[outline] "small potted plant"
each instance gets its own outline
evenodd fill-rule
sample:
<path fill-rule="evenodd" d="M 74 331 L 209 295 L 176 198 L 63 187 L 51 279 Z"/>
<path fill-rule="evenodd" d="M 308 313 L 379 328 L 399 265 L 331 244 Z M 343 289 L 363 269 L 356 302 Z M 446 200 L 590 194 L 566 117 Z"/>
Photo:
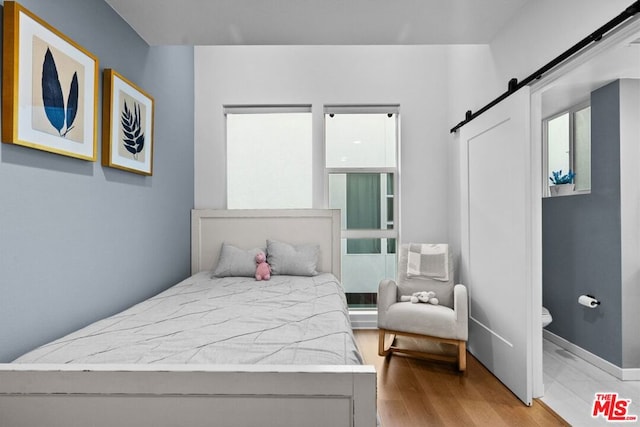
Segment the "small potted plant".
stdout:
<path fill-rule="evenodd" d="M 575 173 L 570 170 L 567 174 L 562 175 L 562 170 L 557 171 L 553 171 L 551 177 L 549 177 L 552 184 L 549 188 L 552 196 L 554 196 L 570 194 L 574 191 L 575 185 L 574 183 Z"/>

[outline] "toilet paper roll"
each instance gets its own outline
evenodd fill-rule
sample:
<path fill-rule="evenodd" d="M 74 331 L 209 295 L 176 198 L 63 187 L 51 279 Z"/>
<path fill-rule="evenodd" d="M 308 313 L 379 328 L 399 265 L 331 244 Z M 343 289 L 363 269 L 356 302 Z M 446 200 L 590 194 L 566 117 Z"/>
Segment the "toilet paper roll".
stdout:
<path fill-rule="evenodd" d="M 595 308 L 599 305 L 599 301 L 597 300 L 593 297 L 589 295 L 580 295 L 578 299 L 578 303 L 581 305 L 591 308 Z"/>

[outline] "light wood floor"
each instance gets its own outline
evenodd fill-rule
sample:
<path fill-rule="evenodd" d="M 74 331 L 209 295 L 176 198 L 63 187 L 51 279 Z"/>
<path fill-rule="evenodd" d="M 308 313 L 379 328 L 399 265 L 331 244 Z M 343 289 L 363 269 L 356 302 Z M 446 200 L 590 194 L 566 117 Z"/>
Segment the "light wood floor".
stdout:
<path fill-rule="evenodd" d="M 377 355 L 378 330 L 355 330 L 355 336 L 366 363 L 375 366 L 377 372 L 378 394 L 378 411 L 383 427 L 442 426 L 563 426 L 569 425 L 543 403 L 535 399 L 533 406 L 528 407 L 519 400 L 481 364 L 472 355 L 467 352 L 467 370 L 460 374 L 454 364 L 411 358 L 396 354 L 387 359 Z"/>

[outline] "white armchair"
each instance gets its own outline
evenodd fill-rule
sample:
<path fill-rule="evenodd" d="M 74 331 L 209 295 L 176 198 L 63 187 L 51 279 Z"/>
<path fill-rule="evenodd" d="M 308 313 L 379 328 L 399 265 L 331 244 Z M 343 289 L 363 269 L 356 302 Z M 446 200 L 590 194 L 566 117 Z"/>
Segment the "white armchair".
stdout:
<path fill-rule="evenodd" d="M 409 245 L 404 244 L 400 246 L 398 264 L 398 282 L 387 279 L 380 282 L 378 292 L 378 304 L 379 354 L 384 357 L 394 352 L 399 352 L 414 356 L 426 357 L 453 362 L 457 361 L 458 369 L 463 372 L 466 368 L 466 342 L 468 338 L 468 299 L 466 286 L 460 284 L 454 285 L 454 269 L 448 246 L 444 250 L 445 255 L 439 257 L 446 262 L 440 266 L 449 272 L 437 278 L 431 278 L 420 275 L 407 275 L 409 253 Z M 457 346 L 457 355 L 431 353 L 395 346 L 395 335 L 427 339 Z M 402 296 L 408 296 L 421 291 L 434 291 L 438 300 L 438 305 L 400 301 Z M 432 257 L 427 261 L 434 267 L 433 261 L 440 262 L 437 257 Z M 416 246 L 412 246 L 412 259 L 416 258 Z M 388 345 L 384 345 L 388 333 L 392 335 Z M 439 245 L 441 250 L 444 245 Z"/>

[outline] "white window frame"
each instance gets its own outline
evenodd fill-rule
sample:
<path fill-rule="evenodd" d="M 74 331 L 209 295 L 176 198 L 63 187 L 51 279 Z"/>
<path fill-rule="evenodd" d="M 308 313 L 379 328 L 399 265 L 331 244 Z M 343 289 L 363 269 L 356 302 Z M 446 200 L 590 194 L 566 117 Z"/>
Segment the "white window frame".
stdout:
<path fill-rule="evenodd" d="M 569 169 L 575 172 L 575 153 L 574 118 L 575 113 L 591 106 L 589 99 L 557 112 L 542 119 L 542 124 L 543 130 L 542 135 L 543 145 L 542 143 L 543 153 L 543 174 L 546 178 L 545 184 L 543 191 L 543 197 L 551 197 L 549 188 L 551 184 L 549 178 L 551 174 L 548 163 L 549 148 L 548 147 L 548 122 L 565 114 L 568 114 L 569 121 L 568 125 L 569 129 Z M 590 194 L 591 190 L 575 190 L 571 193 L 574 195 L 581 194 Z"/>
<path fill-rule="evenodd" d="M 228 142 L 228 125 L 226 121 L 229 114 L 239 115 L 242 114 L 272 114 L 295 113 L 309 113 L 311 116 L 311 133 L 309 137 L 311 141 L 311 164 L 313 167 L 313 117 L 312 106 L 308 104 L 272 105 L 223 105 L 223 113 L 225 118 L 225 124 L 224 128 L 225 132 L 224 138 L 225 142 L 225 163 L 227 170 L 225 175 L 227 182 L 225 188 L 226 193 L 225 198 L 225 203 L 229 206 L 229 170 L 227 146 Z M 313 174 L 311 177 L 310 201 L 311 205 L 307 207 L 311 209 L 313 202 Z"/>
<path fill-rule="evenodd" d="M 401 122 L 400 105 L 384 105 L 376 106 L 366 105 L 334 106 L 329 105 L 324 107 L 323 116 L 323 154 L 326 155 L 326 122 L 328 114 L 348 114 L 383 113 L 395 115 L 396 127 L 395 167 L 370 168 L 366 167 L 360 167 L 330 168 L 326 167 L 326 158 L 322 160 L 325 171 L 324 200 L 325 198 L 325 206 L 329 206 L 329 178 L 331 174 L 366 173 L 393 173 L 393 221 L 393 229 L 360 230 L 341 230 L 341 239 L 375 238 L 386 239 L 395 239 L 396 261 L 399 254 L 401 230 L 400 215 L 401 161 L 401 140 L 400 136 Z M 354 328 L 376 328 L 377 306 L 375 307 L 349 307 L 351 322 Z M 382 217 L 386 219 L 386 211 Z M 384 246 L 386 251 L 389 246 Z"/>
<path fill-rule="evenodd" d="M 328 105 L 324 106 L 323 117 L 323 133 L 326 128 L 326 123 L 324 123 L 327 114 L 392 114 L 396 115 L 396 145 L 395 149 L 396 161 L 396 167 L 371 168 L 363 167 L 328 168 L 324 159 L 325 169 L 325 205 L 329 206 L 329 176 L 333 174 L 344 173 L 342 174 L 355 173 L 391 173 L 394 177 L 394 206 L 393 210 L 394 220 L 394 228 L 390 230 L 364 230 L 360 229 L 354 230 L 342 230 L 341 239 L 376 238 L 396 239 L 396 252 L 399 248 L 400 226 L 400 151 L 400 107 L 397 103 L 392 105 Z M 326 153 L 326 135 L 323 134 L 324 153 Z M 383 217 L 386 218 L 386 211 Z"/>

